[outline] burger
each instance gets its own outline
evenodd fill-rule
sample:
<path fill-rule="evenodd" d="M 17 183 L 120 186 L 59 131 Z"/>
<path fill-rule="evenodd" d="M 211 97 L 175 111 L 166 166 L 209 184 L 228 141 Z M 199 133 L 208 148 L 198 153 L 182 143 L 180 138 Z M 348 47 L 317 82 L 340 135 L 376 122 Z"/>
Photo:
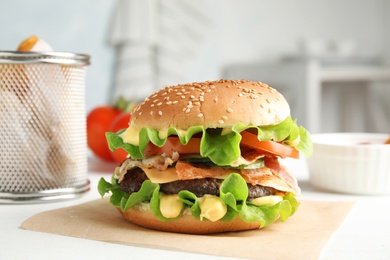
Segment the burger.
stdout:
<path fill-rule="evenodd" d="M 106 133 L 110 150 L 121 149 L 127 150 L 128 156 L 115 170 L 110 181 L 100 179 L 98 189 L 101 196 L 111 192 L 110 203 L 115 206 L 125 219 L 139 226 L 162 231 L 183 233 L 202 234 L 263 228 L 277 221 L 284 221 L 295 213 L 299 205 L 295 197 L 301 193 L 297 181 L 278 160 L 282 158 L 299 158 L 301 153 L 309 157 L 312 152 L 311 135 L 291 118 L 289 104 L 279 92 L 263 83 L 244 80 L 220 80 L 168 86 L 156 92 L 147 98 L 132 111 L 128 128 L 116 133 Z"/>

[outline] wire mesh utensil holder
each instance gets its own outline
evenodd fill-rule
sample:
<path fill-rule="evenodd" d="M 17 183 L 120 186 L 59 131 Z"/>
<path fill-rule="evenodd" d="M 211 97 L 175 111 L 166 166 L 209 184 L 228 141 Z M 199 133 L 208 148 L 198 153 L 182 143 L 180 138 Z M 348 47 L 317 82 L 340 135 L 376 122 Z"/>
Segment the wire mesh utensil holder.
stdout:
<path fill-rule="evenodd" d="M 63 200 L 77 197 L 89 190 L 89 182 L 87 174 L 87 156 L 85 110 L 85 71 L 90 59 L 88 55 L 60 52 L 37 53 L 33 52 L 14 52 L 0 51 L 0 203 L 32 203 Z"/>

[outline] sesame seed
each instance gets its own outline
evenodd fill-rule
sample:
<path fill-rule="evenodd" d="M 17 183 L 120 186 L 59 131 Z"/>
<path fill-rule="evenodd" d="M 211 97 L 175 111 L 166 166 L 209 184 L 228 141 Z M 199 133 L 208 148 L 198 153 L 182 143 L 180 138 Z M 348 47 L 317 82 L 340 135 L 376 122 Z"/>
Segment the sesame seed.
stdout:
<path fill-rule="evenodd" d="M 150 107 L 154 107 L 155 105 L 156 104 L 151 104 Z"/>
<path fill-rule="evenodd" d="M 220 124 L 224 124 L 224 121 L 222 120 L 218 120 L 219 125 Z"/>
<path fill-rule="evenodd" d="M 161 117 L 163 113 L 162 112 L 162 111 L 158 111 L 158 113 Z"/>
<path fill-rule="evenodd" d="M 180 97 L 183 99 L 186 97 L 183 95 Z"/>
<path fill-rule="evenodd" d="M 270 103 L 270 102 L 267 98 L 266 101 L 269 105 Z"/>
<path fill-rule="evenodd" d="M 159 106 L 163 105 L 162 104 L 162 102 L 160 102 L 156 105 Z"/>
<path fill-rule="evenodd" d="M 179 102 L 178 101 L 176 100 L 171 103 L 175 104 Z"/>
<path fill-rule="evenodd" d="M 187 108 L 185 111 L 185 113 L 189 113 L 190 112 L 190 108 Z"/>
<path fill-rule="evenodd" d="M 263 108 L 264 108 L 263 104 L 260 104 L 260 107 Z"/>
<path fill-rule="evenodd" d="M 153 116 L 153 111 L 150 111 L 150 115 Z"/>
<path fill-rule="evenodd" d="M 241 92 L 237 95 L 240 97 L 244 96 L 243 95 L 243 93 Z"/>
<path fill-rule="evenodd" d="M 142 111 L 138 113 L 138 115 L 142 115 Z"/>
<path fill-rule="evenodd" d="M 201 113 L 200 112 L 197 116 L 198 118 L 203 117 L 203 114 Z"/>
<path fill-rule="evenodd" d="M 214 100 L 215 103 L 219 102 L 218 101 L 218 97 L 215 97 Z"/>
<path fill-rule="evenodd" d="M 172 104 L 172 101 L 167 101 L 166 104 L 168 105 Z"/>
<path fill-rule="evenodd" d="M 223 119 L 226 120 L 229 118 L 226 116 L 222 116 Z"/>
<path fill-rule="evenodd" d="M 227 110 L 225 110 L 229 113 L 232 113 L 233 111 L 233 109 L 231 108 L 227 108 Z"/>
<path fill-rule="evenodd" d="M 193 99 L 196 97 L 194 95 L 190 95 L 190 98 Z"/>

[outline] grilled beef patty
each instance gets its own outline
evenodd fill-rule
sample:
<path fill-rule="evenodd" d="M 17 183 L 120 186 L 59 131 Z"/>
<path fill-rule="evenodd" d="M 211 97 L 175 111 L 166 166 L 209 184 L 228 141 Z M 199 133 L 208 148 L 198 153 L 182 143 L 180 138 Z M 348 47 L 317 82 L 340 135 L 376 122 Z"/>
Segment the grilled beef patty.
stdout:
<path fill-rule="evenodd" d="M 183 190 L 187 190 L 193 193 L 198 197 L 201 197 L 207 194 L 219 196 L 219 188 L 222 183 L 223 179 L 206 178 L 201 179 L 187 180 L 180 180 L 168 183 L 160 184 L 160 191 L 166 194 L 176 194 Z M 120 188 L 121 190 L 130 194 L 139 190 L 143 182 L 149 178 L 147 176 L 141 168 L 135 167 L 128 170 L 120 184 Z M 273 195 L 277 192 L 274 188 L 257 185 L 247 184 L 249 193 L 248 194 L 248 199 L 252 199 L 264 196 Z"/>

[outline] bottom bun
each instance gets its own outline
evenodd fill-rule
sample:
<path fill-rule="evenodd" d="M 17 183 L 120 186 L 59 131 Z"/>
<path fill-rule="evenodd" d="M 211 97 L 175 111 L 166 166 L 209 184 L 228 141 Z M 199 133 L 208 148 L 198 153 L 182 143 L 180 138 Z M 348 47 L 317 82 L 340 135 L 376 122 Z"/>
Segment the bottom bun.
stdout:
<path fill-rule="evenodd" d="M 236 217 L 234 220 L 229 222 L 219 221 L 214 222 L 207 220 L 199 221 L 191 215 L 184 214 L 180 218 L 168 221 L 162 221 L 153 215 L 150 210 L 140 209 L 139 207 L 135 206 L 123 212 L 118 208 L 118 210 L 126 220 L 137 225 L 147 228 L 161 231 L 192 234 L 207 234 L 234 231 L 240 231 L 256 229 L 260 228 L 260 223 L 256 222 L 245 222 L 240 217 Z"/>

